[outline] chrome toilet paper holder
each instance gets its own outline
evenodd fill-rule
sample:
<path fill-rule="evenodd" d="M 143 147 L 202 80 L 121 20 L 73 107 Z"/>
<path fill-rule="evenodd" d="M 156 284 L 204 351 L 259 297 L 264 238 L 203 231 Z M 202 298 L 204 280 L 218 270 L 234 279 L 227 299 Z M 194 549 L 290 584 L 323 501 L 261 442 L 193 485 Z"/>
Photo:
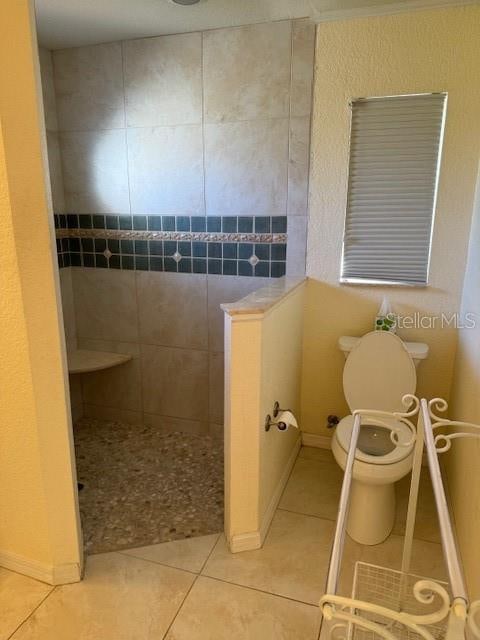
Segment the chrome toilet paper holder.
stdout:
<path fill-rule="evenodd" d="M 276 426 L 280 431 L 284 431 L 288 428 L 288 424 L 282 421 L 276 421 L 272 419 L 277 417 L 280 412 L 287 411 L 291 411 L 288 409 L 284 409 L 280 408 L 279 402 L 275 400 L 274 406 L 272 411 L 272 415 L 268 414 L 265 418 L 265 422 L 264 424 L 266 433 L 268 432 L 272 426 Z"/>

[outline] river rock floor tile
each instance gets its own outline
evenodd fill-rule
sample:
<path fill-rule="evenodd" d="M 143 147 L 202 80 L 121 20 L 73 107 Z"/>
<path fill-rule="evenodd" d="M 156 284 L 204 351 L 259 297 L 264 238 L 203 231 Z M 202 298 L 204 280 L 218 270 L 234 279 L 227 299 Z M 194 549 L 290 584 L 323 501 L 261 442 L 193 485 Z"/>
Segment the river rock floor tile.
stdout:
<path fill-rule="evenodd" d="M 78 480 L 85 486 L 79 493 L 80 509 L 86 553 L 93 554 L 144 546 L 220 532 L 223 528 L 223 444 L 219 439 L 180 432 L 161 433 L 154 427 L 88 419 L 82 419 L 75 424 L 74 433 Z"/>

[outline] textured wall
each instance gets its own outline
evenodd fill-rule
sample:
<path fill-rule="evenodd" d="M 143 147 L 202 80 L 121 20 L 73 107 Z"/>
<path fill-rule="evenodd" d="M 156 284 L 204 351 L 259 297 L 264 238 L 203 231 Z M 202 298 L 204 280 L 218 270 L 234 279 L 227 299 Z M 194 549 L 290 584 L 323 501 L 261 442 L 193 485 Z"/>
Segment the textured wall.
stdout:
<path fill-rule="evenodd" d="M 469 421 L 480 424 L 480 298 L 479 293 L 480 271 L 480 172 L 479 174 L 476 203 L 468 254 L 461 309 L 462 313 L 474 313 L 476 318 L 476 328 L 459 331 L 458 343 L 453 380 L 450 413 L 452 419 Z M 464 568 L 468 582 L 469 594 L 472 600 L 480 598 L 480 549 L 478 543 L 478 537 L 480 529 L 480 441 L 466 440 L 453 442 L 452 448 L 449 454 L 447 467 L 450 495 L 453 504 L 458 537 L 461 546 Z"/>
<path fill-rule="evenodd" d="M 64 347 L 58 305 L 59 289 L 53 253 L 53 226 L 44 175 L 45 144 L 40 125 L 42 115 L 37 93 L 39 84 L 36 47 L 30 2 L 20 0 L 14 3 L 3 3 L 0 9 L 0 58 L 10 61 L 0 69 L 0 104 L 2 139 L 0 146 L 0 211 L 2 222 L 0 265 L 2 295 L 0 349 L 1 356 L 0 385 L 2 419 L 0 427 L 0 564 L 51 582 L 79 580 L 81 556 L 77 515 L 75 478 L 72 472 L 71 429 L 64 375 Z"/>
<path fill-rule="evenodd" d="M 328 413 L 343 415 L 347 412 L 342 390 L 343 356 L 336 347 L 339 335 L 361 335 L 372 328 L 373 319 L 383 295 L 388 295 L 396 311 L 406 315 L 415 312 L 428 315 L 456 312 L 459 308 L 478 160 L 480 123 L 479 42 L 480 9 L 477 5 L 320 24 L 317 33 L 311 153 L 310 212 L 308 240 L 307 275 L 311 278 L 307 308 L 302 410 L 303 426 L 306 431 L 323 434 Z M 352 97 L 448 91 L 448 110 L 431 260 L 430 284 L 427 288 L 373 287 L 339 285 L 348 162 L 349 113 L 348 102 Z M 401 331 L 402 338 L 427 342 L 431 349 L 429 359 L 420 365 L 418 392 L 425 395 L 449 396 L 457 332 L 452 328 L 432 330 L 415 329 Z"/>

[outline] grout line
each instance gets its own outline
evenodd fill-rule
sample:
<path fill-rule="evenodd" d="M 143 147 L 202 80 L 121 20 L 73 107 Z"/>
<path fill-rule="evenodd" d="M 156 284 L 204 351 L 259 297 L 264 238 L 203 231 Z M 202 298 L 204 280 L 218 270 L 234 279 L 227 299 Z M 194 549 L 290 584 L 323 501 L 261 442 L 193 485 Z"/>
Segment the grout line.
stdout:
<path fill-rule="evenodd" d="M 134 342 L 118 340 L 105 340 L 101 338 L 88 338 L 84 336 L 79 336 L 78 340 L 82 341 L 97 342 L 108 342 L 117 344 L 134 345 L 136 346 L 141 345 L 155 347 L 177 349 L 183 351 L 189 351 L 208 352 L 208 348 L 186 347 L 182 347 L 173 345 L 154 343 L 147 342 L 139 340 L 138 342 Z M 137 354 L 132 354 L 133 358 L 131 359 L 134 360 L 140 357 L 140 352 Z M 223 353 L 223 351 L 214 351 L 214 353 Z M 206 275 L 204 274 L 192 274 L 195 275 Z M 191 275 L 190 273 L 185 275 Z"/>
<path fill-rule="evenodd" d="M 286 183 L 285 211 L 285 215 L 288 216 L 289 188 L 290 176 L 291 172 L 290 167 L 291 140 L 292 98 L 293 74 L 294 46 L 293 47 L 294 40 L 294 36 L 293 21 L 290 21 L 290 67 L 289 90 L 288 120 L 287 142 Z"/>
<path fill-rule="evenodd" d="M 264 25 L 277 24 L 291 20 L 299 20 L 312 19 L 311 14 L 303 14 L 290 18 L 279 18 L 275 19 L 267 18 L 244 24 L 227 24 L 223 26 L 207 28 L 200 30 L 181 31 L 169 33 L 155 34 L 143 36 L 136 36 L 120 40 L 111 40 L 104 42 L 87 45 L 68 46 L 56 47 L 52 49 L 46 49 L 52 53 L 61 52 L 82 48 L 83 46 L 94 47 L 99 47 L 107 45 L 114 45 L 120 42 L 126 44 L 132 42 L 150 40 L 174 36 L 185 36 L 199 33 L 203 34 L 205 33 L 218 32 L 224 30 L 237 30 Z"/>
<path fill-rule="evenodd" d="M 192 575 L 198 577 L 198 573 L 194 571 L 170 565 L 163 562 L 160 562 L 135 555 L 131 553 L 126 553 L 129 549 L 119 550 L 120 551 L 103 552 L 92 554 L 88 557 L 100 556 L 113 553 L 119 555 L 135 560 L 139 561 L 144 562 L 150 565 L 154 565 L 178 571 Z M 167 544 L 170 542 L 179 542 L 183 540 L 174 540 L 163 543 L 157 543 L 160 544 Z M 158 546 L 156 545 L 146 545 L 149 546 Z"/>
<path fill-rule="evenodd" d="M 216 547 L 222 535 L 224 535 L 224 532 L 222 532 L 218 534 L 217 538 L 212 547 L 200 570 L 199 575 L 201 575 L 206 566 Z"/>
<path fill-rule="evenodd" d="M 68 129 L 55 131 L 50 129 L 50 132 L 59 134 L 86 133 L 101 133 L 107 131 L 126 131 L 130 129 L 135 130 L 148 130 L 160 128 L 189 127 L 200 127 L 204 128 L 205 125 L 225 125 L 241 123 L 264 122 L 282 120 L 288 120 L 288 116 L 270 116 L 268 117 L 258 117 L 247 119 L 217 120 L 209 122 L 202 122 L 204 121 L 169 124 L 155 124 L 140 126 L 125 125 L 124 127 L 95 128 L 89 129 Z M 203 93 L 203 85 L 202 87 L 202 95 Z"/>
<path fill-rule="evenodd" d="M 49 592 L 31 611 L 24 619 L 23 621 L 19 623 L 17 627 L 14 629 L 12 633 L 6 636 L 5 640 L 9 640 L 9 639 L 13 638 L 20 629 L 36 612 L 45 602 L 56 589 L 53 585 Z"/>
<path fill-rule="evenodd" d="M 204 35 L 202 31 L 201 36 L 201 99 L 202 103 L 201 112 L 202 144 L 202 157 L 203 179 L 203 200 L 204 216 L 207 217 L 206 194 L 206 163 L 205 134 L 205 84 L 204 61 Z"/>
<path fill-rule="evenodd" d="M 286 512 L 293 514 L 321 520 L 328 522 L 335 522 L 337 518 L 329 518 L 325 516 L 320 516 L 316 515 L 293 510 L 280 507 L 277 507 L 277 511 L 281 511 Z"/>
<path fill-rule="evenodd" d="M 320 516 L 292 510 L 281 507 L 277 507 L 277 511 L 282 511 L 294 514 L 317 519 L 322 520 L 328 522 L 336 522 L 336 518 L 329 518 L 326 516 Z M 439 545 L 442 543 L 440 541 L 436 541 L 425 538 L 414 536 L 414 540 L 431 544 Z M 404 538 L 406 533 L 399 533 L 395 531 L 392 531 L 384 542 L 392 537 L 397 537 Z"/>
<path fill-rule="evenodd" d="M 182 609 L 184 604 L 193 588 L 199 576 L 197 575 L 196 575 L 192 583 L 187 591 L 178 608 L 171 622 L 162 637 L 164 639 L 166 638 L 176 619 Z"/>
<path fill-rule="evenodd" d="M 141 424 L 145 425 L 144 415 L 145 417 L 144 396 L 144 378 L 143 374 L 144 362 L 144 354 L 142 348 L 142 344 L 140 341 L 140 337 L 141 333 L 140 328 L 139 297 L 138 290 L 138 283 L 139 277 L 134 270 L 135 303 L 136 311 L 137 337 L 137 342 L 135 343 L 138 347 L 138 361 L 140 394 L 141 416 Z"/>
<path fill-rule="evenodd" d="M 255 587 L 231 581 L 206 574 L 202 574 L 197 577 L 207 578 L 225 584 L 236 586 L 256 592 L 265 594 L 284 599 L 292 602 L 299 603 L 312 607 L 317 608 L 317 605 L 313 603 L 298 599 Z M 322 591 L 319 597 L 320 598 L 323 593 Z"/>
<path fill-rule="evenodd" d="M 127 133 L 127 108 L 126 101 L 125 78 L 125 63 L 124 44 L 122 41 L 120 44 L 121 53 L 122 69 L 122 94 L 123 98 L 124 118 L 124 137 L 125 141 L 126 161 L 127 178 L 127 182 L 129 205 L 129 211 L 130 217 L 132 214 L 131 193 L 130 176 L 129 153 L 129 149 Z"/>
<path fill-rule="evenodd" d="M 202 111 L 201 117 L 202 135 L 202 153 L 203 175 L 203 196 L 204 216 L 208 227 L 207 216 L 206 179 L 206 153 L 205 130 L 205 80 L 204 57 L 204 33 L 201 31 L 201 77 Z M 208 274 L 206 274 L 205 283 L 205 297 L 206 337 L 208 358 L 207 369 L 207 431 L 210 435 L 211 408 L 210 403 L 212 378 L 211 373 L 210 333 L 209 312 L 209 287 Z M 223 259 L 222 261 L 222 272 L 223 270 Z"/>

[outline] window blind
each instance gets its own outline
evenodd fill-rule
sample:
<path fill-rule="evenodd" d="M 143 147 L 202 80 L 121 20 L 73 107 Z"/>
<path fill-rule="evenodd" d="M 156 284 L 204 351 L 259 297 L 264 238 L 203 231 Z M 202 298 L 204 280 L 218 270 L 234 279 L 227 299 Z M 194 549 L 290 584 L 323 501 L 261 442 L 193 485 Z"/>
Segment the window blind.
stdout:
<path fill-rule="evenodd" d="M 432 231 L 447 94 L 422 94 L 418 95 L 358 99 L 352 102 L 350 153 L 347 205 L 344 234 L 341 281 L 348 282 L 423 285 L 427 284 Z"/>

